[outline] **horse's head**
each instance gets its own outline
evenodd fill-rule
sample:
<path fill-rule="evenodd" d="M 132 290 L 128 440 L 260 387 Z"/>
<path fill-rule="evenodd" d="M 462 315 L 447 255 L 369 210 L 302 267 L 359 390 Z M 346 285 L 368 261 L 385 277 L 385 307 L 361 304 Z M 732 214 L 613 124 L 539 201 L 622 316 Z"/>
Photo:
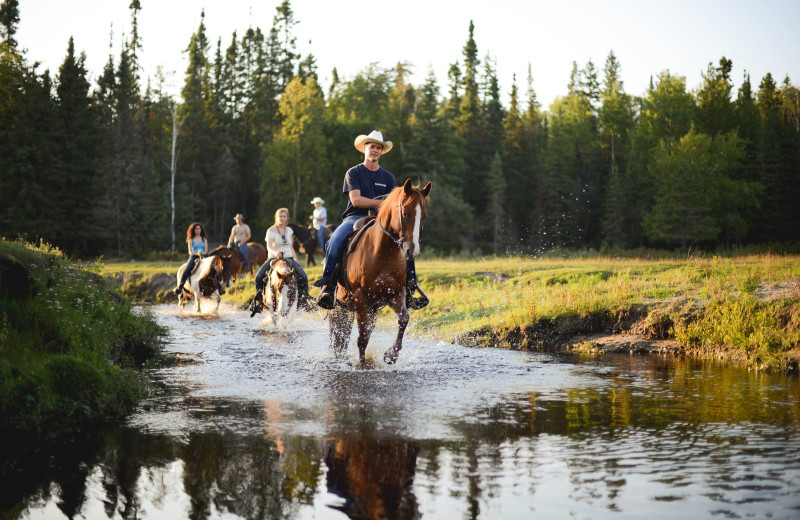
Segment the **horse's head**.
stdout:
<path fill-rule="evenodd" d="M 296 288 L 295 269 L 290 263 L 280 258 L 273 265 L 269 277 L 269 285 L 270 289 L 265 297 L 267 307 L 271 309 L 273 312 L 277 311 L 283 316 L 287 315 L 295 300 L 296 294 Z"/>
<path fill-rule="evenodd" d="M 387 229 L 391 229 L 399 238 L 393 238 L 399 245 L 406 260 L 416 258 L 420 252 L 420 246 L 422 223 L 427 217 L 426 199 L 430 192 L 432 186 L 430 182 L 422 188 L 412 186 L 410 179 L 407 179 L 403 186 L 392 191 L 382 204 L 379 211 L 378 219 L 385 228 L 388 222 Z"/>

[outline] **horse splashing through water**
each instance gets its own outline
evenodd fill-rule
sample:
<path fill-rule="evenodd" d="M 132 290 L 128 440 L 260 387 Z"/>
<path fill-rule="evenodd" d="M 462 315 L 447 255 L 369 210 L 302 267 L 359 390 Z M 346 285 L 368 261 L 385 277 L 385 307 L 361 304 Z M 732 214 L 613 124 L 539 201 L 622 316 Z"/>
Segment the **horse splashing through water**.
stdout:
<path fill-rule="evenodd" d="M 274 323 L 277 323 L 277 316 L 284 318 L 294 309 L 297 302 L 297 285 L 294 267 L 288 262 L 281 257 L 275 260 L 269 272 L 266 277 L 265 291 L 263 297 L 263 303 L 269 312 Z"/>
<path fill-rule="evenodd" d="M 215 313 L 218 309 L 221 299 L 216 278 L 218 276 L 230 279 L 230 257 L 226 257 L 217 250 L 197 261 L 195 270 L 190 276 L 182 291 L 178 296 L 178 303 L 181 311 L 193 297 L 195 301 L 195 312 L 200 313 L 200 298 L 216 298 Z M 177 280 L 179 284 L 187 264 L 185 263 L 178 269 Z"/>
<path fill-rule="evenodd" d="M 355 243 L 348 246 L 342 261 L 342 274 L 336 290 L 336 305 L 329 313 L 330 330 L 333 348 L 338 356 L 346 350 L 354 318 L 358 325 L 358 344 L 360 364 L 365 364 L 365 352 L 375 323 L 378 310 L 385 306 L 390 306 L 398 317 L 398 332 L 394 344 L 384 354 L 384 361 L 390 364 L 395 362 L 402 347 L 402 339 L 410 318 L 406 303 L 406 263 L 419 254 L 422 223 L 427 217 L 425 200 L 431 189 L 431 183 L 420 189 L 407 180 L 403 186 L 394 189 L 381 205 L 373 224 L 363 231 Z"/>

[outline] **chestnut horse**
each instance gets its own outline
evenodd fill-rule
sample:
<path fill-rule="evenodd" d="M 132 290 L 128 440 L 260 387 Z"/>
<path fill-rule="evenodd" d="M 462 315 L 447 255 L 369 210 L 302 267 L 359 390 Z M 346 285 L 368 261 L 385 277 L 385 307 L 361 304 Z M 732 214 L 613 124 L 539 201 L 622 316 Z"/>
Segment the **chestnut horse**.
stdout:
<path fill-rule="evenodd" d="M 209 298 L 213 296 L 216 300 L 216 305 L 214 312 L 218 309 L 221 298 L 219 294 L 215 277 L 219 276 L 224 279 L 226 275 L 230 279 L 230 258 L 213 251 L 209 256 L 203 257 L 196 262 L 196 268 L 187 281 L 189 286 L 184 285 L 183 290 L 178 296 L 179 309 L 183 309 L 190 299 L 195 298 L 195 312 L 200 313 L 200 297 Z M 178 269 L 177 280 L 179 284 L 187 264 L 185 263 Z"/>
<path fill-rule="evenodd" d="M 336 289 L 336 305 L 329 313 L 330 330 L 333 349 L 338 356 L 346 350 L 354 318 L 358 324 L 358 338 L 357 343 L 361 365 L 365 363 L 365 352 L 375 323 L 378 310 L 389 305 L 398 317 L 398 334 L 392 347 L 383 354 L 384 361 L 389 364 L 394 363 L 402 346 L 402 339 L 410 318 L 406 303 L 406 263 L 419 254 L 422 223 L 427 217 L 425 200 L 431 189 L 431 183 L 420 189 L 407 180 L 403 186 L 395 188 L 381 204 L 374 224 L 367 228 L 352 247 L 348 245 L 348 250 L 342 261 L 342 275 Z"/>
<path fill-rule="evenodd" d="M 248 272 L 252 277 L 254 274 L 266 260 L 267 254 L 265 247 L 255 242 L 247 242 Z M 234 245 L 228 244 L 228 247 L 221 246 L 214 250 L 227 249 L 226 256 L 229 256 L 231 260 L 231 275 L 234 282 L 237 278 L 239 273 L 244 273 L 244 262 L 240 250 Z M 229 280 L 224 281 L 229 285 Z"/>

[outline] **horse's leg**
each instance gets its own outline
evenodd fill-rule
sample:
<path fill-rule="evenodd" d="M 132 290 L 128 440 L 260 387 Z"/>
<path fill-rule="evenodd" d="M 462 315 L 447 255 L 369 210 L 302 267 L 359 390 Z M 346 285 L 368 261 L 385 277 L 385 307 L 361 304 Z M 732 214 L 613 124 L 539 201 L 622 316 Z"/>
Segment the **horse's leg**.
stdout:
<path fill-rule="evenodd" d="M 195 301 L 195 312 L 199 314 L 201 309 L 200 305 L 200 301 L 202 294 L 199 285 L 199 280 L 196 279 L 196 277 L 190 277 L 190 283 Z"/>
<path fill-rule="evenodd" d="M 402 347 L 402 342 L 406 328 L 410 320 L 410 316 L 403 302 L 397 302 L 393 307 L 398 317 L 398 333 L 395 341 L 391 348 L 384 353 L 384 361 L 388 364 L 392 364 L 396 362 L 399 352 Z"/>
<path fill-rule="evenodd" d="M 358 339 L 357 343 L 359 352 L 359 358 L 361 365 L 365 365 L 365 352 L 372 332 L 376 323 L 377 312 L 366 308 L 364 309 L 356 310 L 356 320 L 358 324 Z"/>
<path fill-rule="evenodd" d="M 338 357 L 344 354 L 346 351 L 352 329 L 354 317 L 353 311 L 347 309 L 338 304 L 333 310 L 328 311 L 328 315 L 331 340 L 331 346 L 334 350 L 334 354 Z"/>

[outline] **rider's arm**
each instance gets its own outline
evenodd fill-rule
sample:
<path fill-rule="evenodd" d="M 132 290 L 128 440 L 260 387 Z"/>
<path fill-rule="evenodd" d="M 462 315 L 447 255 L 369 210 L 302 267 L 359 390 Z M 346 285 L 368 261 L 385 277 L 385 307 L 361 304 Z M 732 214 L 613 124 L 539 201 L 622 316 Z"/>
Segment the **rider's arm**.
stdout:
<path fill-rule="evenodd" d="M 189 239 L 187 242 L 187 248 L 189 256 L 190 256 L 194 255 L 193 246 L 192 244 L 193 240 L 194 239 Z"/>
<path fill-rule="evenodd" d="M 208 243 L 206 239 L 204 237 L 203 242 L 204 249 L 203 252 L 204 255 L 207 254 L 208 250 Z"/>
<path fill-rule="evenodd" d="M 246 236 L 244 240 L 244 243 L 240 245 L 245 245 L 251 238 L 251 234 L 249 226 L 246 229 Z"/>
<path fill-rule="evenodd" d="M 371 199 L 366 197 L 361 196 L 360 190 L 354 189 L 348 192 L 348 194 L 351 202 L 354 207 L 361 208 L 376 208 L 380 206 L 382 200 Z"/>

